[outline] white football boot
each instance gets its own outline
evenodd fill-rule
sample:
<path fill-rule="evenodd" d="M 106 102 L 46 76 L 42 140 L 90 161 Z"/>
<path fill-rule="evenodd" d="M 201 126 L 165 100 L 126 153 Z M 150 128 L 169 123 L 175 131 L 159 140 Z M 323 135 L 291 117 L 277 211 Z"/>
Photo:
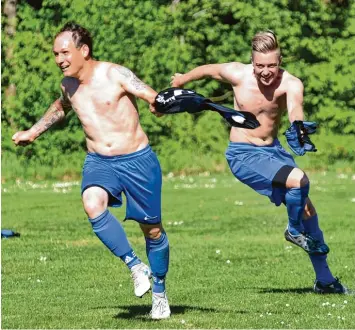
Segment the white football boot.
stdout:
<path fill-rule="evenodd" d="M 167 297 L 165 292 L 161 293 L 154 293 L 153 291 L 152 298 L 152 309 L 150 314 L 151 314 L 152 319 L 158 320 L 162 319 L 166 319 L 170 317 L 171 313 Z"/>
<path fill-rule="evenodd" d="M 131 268 L 131 276 L 133 280 L 134 284 L 134 292 L 136 296 L 141 298 L 146 293 L 150 290 L 151 286 L 150 280 L 151 276 L 151 271 L 149 267 L 145 264 L 142 262 Z"/>

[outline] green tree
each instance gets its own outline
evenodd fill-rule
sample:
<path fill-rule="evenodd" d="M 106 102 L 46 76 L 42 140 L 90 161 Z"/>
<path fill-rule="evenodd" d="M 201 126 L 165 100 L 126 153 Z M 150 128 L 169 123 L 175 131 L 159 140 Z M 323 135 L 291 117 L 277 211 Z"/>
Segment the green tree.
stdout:
<path fill-rule="evenodd" d="M 347 1 L 298 1 L 278 0 L 222 1 L 200 0 L 177 1 L 95 0 L 88 1 L 44 0 L 40 8 L 34 8 L 24 1 L 17 4 L 16 34 L 11 38 L 3 32 L 2 93 L 2 127 L 3 173 L 10 175 L 9 161 L 13 164 L 19 161 L 27 168 L 34 168 L 39 165 L 56 170 L 54 175 L 62 175 L 66 172 L 80 173 L 81 165 L 85 152 L 85 142 L 80 123 L 73 112 L 64 123 L 55 127 L 32 145 L 25 148 L 14 148 L 10 136 L 18 129 L 26 129 L 36 122 L 59 93 L 60 72 L 55 65 L 51 51 L 54 36 L 65 22 L 73 20 L 89 29 L 94 37 L 94 55 L 97 59 L 119 63 L 133 70 L 138 76 L 157 90 L 168 88 L 171 75 L 176 72 L 185 72 L 198 65 L 231 61 L 250 62 L 250 41 L 255 32 L 264 29 L 273 29 L 278 36 L 282 49 L 284 67 L 303 81 L 305 86 L 305 110 L 307 119 L 317 121 L 320 125 L 320 133 L 314 138 L 319 150 L 316 157 L 312 157 L 312 167 L 340 160 L 353 161 L 355 156 L 353 144 L 355 132 L 355 3 Z M 226 168 L 224 153 L 228 140 L 228 127 L 216 113 L 186 114 L 156 118 L 149 113 L 147 105 L 139 101 L 141 121 L 154 149 L 158 152 L 164 171 L 181 171 L 218 170 Z M 222 96 L 231 89 L 229 85 L 210 80 L 195 81 L 188 86 L 209 97 Z M 16 96 L 6 92 L 10 86 L 16 86 Z M 11 46 L 13 55 L 10 59 L 3 55 Z M 232 107 L 232 97 L 222 102 Z M 288 124 L 285 117 L 283 131 Z"/>

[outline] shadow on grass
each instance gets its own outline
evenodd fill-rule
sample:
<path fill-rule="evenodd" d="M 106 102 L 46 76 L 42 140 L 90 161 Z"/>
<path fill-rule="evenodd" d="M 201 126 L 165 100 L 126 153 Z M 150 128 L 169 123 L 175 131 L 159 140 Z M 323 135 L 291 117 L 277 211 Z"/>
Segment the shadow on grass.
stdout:
<path fill-rule="evenodd" d="M 313 289 L 308 287 L 306 288 L 286 288 L 288 289 L 264 288 L 259 290 L 260 293 L 294 293 L 298 294 L 313 293 Z"/>
<path fill-rule="evenodd" d="M 142 321 L 150 322 L 155 320 L 150 319 L 149 314 L 151 309 L 151 305 L 127 305 L 123 306 L 116 306 L 123 311 L 113 316 L 113 318 L 120 319 L 138 319 Z M 173 316 L 181 314 L 185 314 L 186 311 L 191 311 L 210 312 L 215 313 L 224 312 L 223 310 L 219 310 L 212 308 L 206 308 L 194 306 L 184 305 L 171 305 L 170 307 L 172 315 Z M 236 313 L 245 314 L 249 312 L 243 311 L 237 311 Z"/>

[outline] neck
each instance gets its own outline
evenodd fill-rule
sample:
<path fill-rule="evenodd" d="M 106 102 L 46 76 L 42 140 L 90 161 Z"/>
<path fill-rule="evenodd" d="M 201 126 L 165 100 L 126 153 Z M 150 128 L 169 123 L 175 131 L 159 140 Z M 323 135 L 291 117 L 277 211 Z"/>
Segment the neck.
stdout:
<path fill-rule="evenodd" d="M 91 60 L 86 61 L 84 65 L 80 71 L 79 70 L 77 77 L 75 77 L 79 80 L 80 84 L 88 84 L 90 81 L 92 77 L 94 69 L 95 69 L 95 62 L 93 59 L 89 59 Z"/>

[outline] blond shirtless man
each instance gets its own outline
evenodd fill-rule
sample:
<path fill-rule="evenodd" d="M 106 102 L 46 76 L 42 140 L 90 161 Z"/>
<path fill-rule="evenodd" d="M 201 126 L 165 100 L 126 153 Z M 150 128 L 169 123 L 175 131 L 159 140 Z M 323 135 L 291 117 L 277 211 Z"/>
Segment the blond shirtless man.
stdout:
<path fill-rule="evenodd" d="M 251 64 L 243 64 L 237 62 L 199 66 L 185 74 L 174 74 L 171 82 L 173 87 L 181 87 L 188 82 L 205 78 L 210 78 L 230 83 L 234 93 L 234 106 L 236 110 L 252 112 L 261 124 L 258 128 L 251 130 L 232 126 L 230 133 L 230 142 L 226 153 L 226 157 L 231 170 L 235 177 L 259 193 L 268 196 L 277 207 L 282 203 L 286 204 L 289 221 L 285 234 L 286 239 L 304 249 L 309 255 L 315 271 L 316 277 L 313 290 L 318 293 L 347 293 L 348 291 L 330 271 L 326 260 L 329 249 L 324 241 L 322 232 L 319 227 L 317 213 L 308 196 L 310 183 L 308 178 L 302 170 L 298 168 L 292 156 L 282 147 L 277 138 L 281 117 L 286 109 L 291 125 L 286 134 L 288 142 L 292 150 L 301 156 L 307 151 L 317 151 L 307 135 L 315 132 L 315 123 L 304 122 L 303 103 L 303 85 L 300 80 L 285 70 L 280 68 L 282 58 L 276 35 L 271 31 L 262 31 L 255 35 L 252 42 Z"/>
<path fill-rule="evenodd" d="M 31 143 L 54 124 L 62 120 L 71 109 L 75 111 L 81 123 L 86 136 L 87 154 L 83 168 L 82 191 L 83 206 L 96 235 L 111 252 L 122 260 L 130 270 L 134 283 L 135 296 L 141 297 L 151 289 L 150 277 L 153 277 L 153 301 L 151 315 L 153 319 L 161 319 L 170 317 L 170 310 L 165 290 L 165 279 L 169 263 L 169 242 L 161 223 L 161 194 L 162 176 L 159 161 L 149 145 L 148 138 L 141 127 L 135 97 L 140 98 L 149 103 L 151 112 L 159 116 L 154 107 L 156 92 L 140 80 L 128 69 L 120 65 L 93 60 L 92 38 L 86 29 L 74 23 L 67 23 L 55 37 L 53 51 L 56 63 L 64 75 L 61 85 L 62 95 L 49 108 L 43 117 L 28 130 L 15 133 L 12 139 L 16 145 L 26 145 Z M 108 209 L 108 206 L 118 207 L 122 205 L 122 191 L 125 195 L 127 202 L 126 218 L 137 221 L 145 236 L 147 252 L 150 268 L 139 259 L 130 246 L 122 226 Z"/>

